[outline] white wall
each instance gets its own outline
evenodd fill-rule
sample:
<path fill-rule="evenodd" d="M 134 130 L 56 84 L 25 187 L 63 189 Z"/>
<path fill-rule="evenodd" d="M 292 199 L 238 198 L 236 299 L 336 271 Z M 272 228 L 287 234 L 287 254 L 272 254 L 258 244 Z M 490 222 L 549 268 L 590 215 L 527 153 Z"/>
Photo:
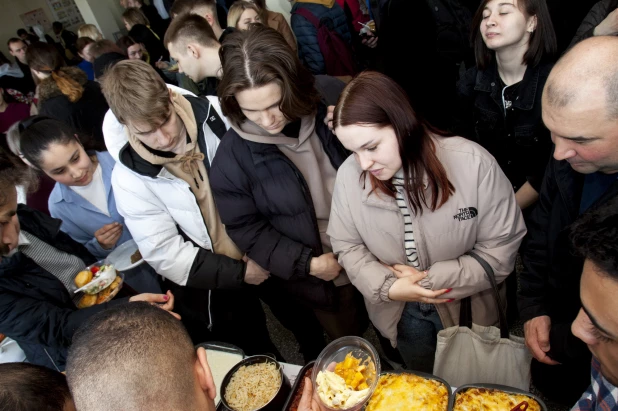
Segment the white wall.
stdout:
<path fill-rule="evenodd" d="M 93 24 L 97 26 L 105 38 L 110 40 L 115 41 L 114 34 L 124 28 L 121 17 L 123 10 L 120 6 L 118 0 L 74 0 L 80 11 L 86 23 Z"/>

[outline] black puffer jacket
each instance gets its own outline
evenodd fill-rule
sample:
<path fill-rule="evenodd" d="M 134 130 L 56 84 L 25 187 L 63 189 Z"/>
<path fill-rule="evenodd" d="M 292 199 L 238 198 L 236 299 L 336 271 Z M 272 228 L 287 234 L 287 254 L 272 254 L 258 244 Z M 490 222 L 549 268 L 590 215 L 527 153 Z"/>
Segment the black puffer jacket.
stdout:
<path fill-rule="evenodd" d="M 255 143 L 242 138 L 231 128 L 222 140 L 211 168 L 210 182 L 220 215 L 230 237 L 242 251 L 273 275 L 273 281 L 280 281 L 285 290 L 297 296 L 305 303 L 314 307 L 328 308 L 332 303 L 334 287 L 332 282 L 326 282 L 309 275 L 310 257 L 322 255 L 322 247 L 315 212 L 307 183 L 299 170 L 275 145 Z M 332 164 L 337 170 L 349 154 L 325 124 L 326 106 L 320 104 L 315 121 L 316 132 Z"/>
<path fill-rule="evenodd" d="M 19 252 L 11 257 L 2 259 L 0 266 L 0 332 L 15 340 L 24 351 L 29 362 L 64 371 L 67 351 L 75 331 L 89 317 L 113 305 L 126 302 L 126 298 L 84 309 L 78 310 L 72 301 L 71 296 L 62 283 L 54 276 L 39 266 L 23 254 Z M 96 260 L 81 244 L 76 242 L 60 230 L 61 221 L 50 217 L 38 211 L 33 210 L 21 204 L 18 208 L 18 217 L 22 229 L 60 250 L 77 256 L 83 260 L 85 264 L 92 264 Z"/>
<path fill-rule="evenodd" d="M 519 84 L 511 106 L 505 110 L 503 102 L 501 82 L 497 66 L 494 61 L 486 70 L 480 71 L 475 67 L 467 71 L 457 85 L 460 101 L 460 106 L 457 133 L 479 143 L 493 155 L 516 191 L 527 181 L 539 192 L 551 148 L 550 132 L 543 124 L 541 112 L 541 98 L 544 86 L 553 65 L 550 61 L 527 69 L 523 79 Z"/>
<path fill-rule="evenodd" d="M 564 362 L 571 358 L 589 355 L 587 347 L 571 333 L 571 326 L 581 307 L 579 293 L 583 259 L 573 255 L 569 238 L 569 227 L 578 217 L 585 176 L 574 171 L 566 160 L 558 161 L 551 159 L 548 165 L 540 193 L 540 198 L 527 223 L 528 233 L 522 246 L 523 271 L 520 275 L 521 288 L 518 302 L 521 318 L 524 322 L 539 316 L 547 315 L 553 320 L 550 335 L 551 357 L 560 362 Z M 615 182 L 589 209 L 594 209 L 618 194 L 618 182 Z"/>

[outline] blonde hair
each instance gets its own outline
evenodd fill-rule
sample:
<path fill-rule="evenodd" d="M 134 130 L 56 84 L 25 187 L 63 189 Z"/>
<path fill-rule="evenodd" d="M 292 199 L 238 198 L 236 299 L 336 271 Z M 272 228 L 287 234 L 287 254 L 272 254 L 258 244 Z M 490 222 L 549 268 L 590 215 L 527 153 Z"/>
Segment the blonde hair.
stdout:
<path fill-rule="evenodd" d="M 139 60 L 124 60 L 109 68 L 101 80 L 101 88 L 110 108 L 121 124 L 136 123 L 141 123 L 160 126 L 169 116 L 171 102 L 167 86 L 157 72 L 146 62 Z"/>
<path fill-rule="evenodd" d="M 78 37 L 86 37 L 91 39 L 94 41 L 98 41 L 104 38 L 103 37 L 103 36 L 96 26 L 92 24 L 84 24 L 78 28 Z"/>
<path fill-rule="evenodd" d="M 137 24 L 141 24 L 150 27 L 150 23 L 147 17 L 137 8 L 127 8 L 122 15 L 123 19 L 132 27 Z"/>
<path fill-rule="evenodd" d="M 248 9 L 254 10 L 259 17 L 262 18 L 262 11 L 255 4 L 244 1 L 235 1 L 229 9 L 227 19 L 227 23 L 228 27 L 232 27 L 237 28 L 238 23 L 243 12 Z"/>

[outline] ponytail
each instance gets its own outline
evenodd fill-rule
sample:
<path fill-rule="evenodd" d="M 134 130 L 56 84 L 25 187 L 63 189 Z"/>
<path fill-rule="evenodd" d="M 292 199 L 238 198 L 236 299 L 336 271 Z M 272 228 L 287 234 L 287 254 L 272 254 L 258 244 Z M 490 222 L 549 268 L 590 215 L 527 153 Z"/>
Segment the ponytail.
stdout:
<path fill-rule="evenodd" d="M 61 70 L 65 65 L 65 61 L 58 51 L 55 46 L 47 43 L 38 42 L 29 46 L 26 52 L 26 57 L 30 68 L 45 73 L 49 73 L 60 91 L 73 103 L 77 101 L 81 98 L 84 91 L 84 87 Z"/>
<path fill-rule="evenodd" d="M 57 86 L 60 91 L 73 103 L 77 101 L 82 97 L 84 90 L 81 84 L 76 81 L 61 71 L 54 70 L 50 73 Z"/>

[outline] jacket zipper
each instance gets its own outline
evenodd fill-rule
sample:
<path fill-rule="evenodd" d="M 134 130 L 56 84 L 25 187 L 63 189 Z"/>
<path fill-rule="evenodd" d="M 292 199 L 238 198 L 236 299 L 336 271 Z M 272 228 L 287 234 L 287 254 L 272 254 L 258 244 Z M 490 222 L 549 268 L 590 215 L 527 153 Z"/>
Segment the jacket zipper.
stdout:
<path fill-rule="evenodd" d="M 212 239 L 209 234 L 207 226 L 196 198 L 192 192 L 190 187 L 188 187 L 188 190 L 194 200 L 194 202 L 197 206 L 200 215 L 207 235 L 210 240 L 211 246 L 212 248 L 211 252 L 215 253 L 214 252 L 214 245 Z M 209 290 L 208 299 L 208 310 L 209 324 L 207 327 L 209 331 L 212 331 L 213 326 L 211 308 L 211 296 L 212 290 Z"/>
<path fill-rule="evenodd" d="M 48 352 L 46 348 L 44 348 L 44 351 L 52 363 L 55 369 L 59 372 L 61 372 L 57 366 L 55 362 L 52 358 Z"/>

